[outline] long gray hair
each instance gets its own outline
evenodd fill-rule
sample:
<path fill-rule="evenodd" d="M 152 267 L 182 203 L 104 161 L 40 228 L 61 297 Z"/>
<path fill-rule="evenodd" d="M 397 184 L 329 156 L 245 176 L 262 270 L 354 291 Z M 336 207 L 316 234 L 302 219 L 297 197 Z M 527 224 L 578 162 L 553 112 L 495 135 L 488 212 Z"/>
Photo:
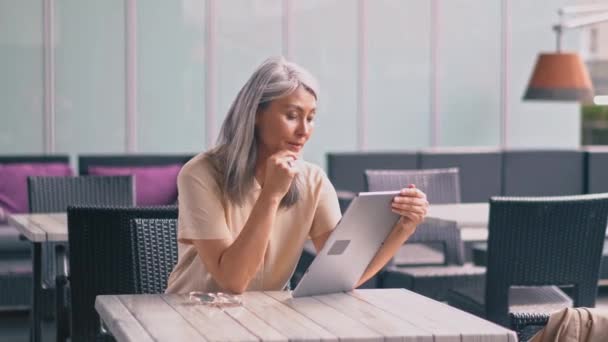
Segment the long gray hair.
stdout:
<path fill-rule="evenodd" d="M 307 71 L 294 63 L 288 62 L 282 57 L 274 57 L 266 60 L 259 66 L 239 92 L 232 104 L 222 125 L 215 148 L 209 152 L 208 157 L 216 172 L 216 179 L 225 197 L 235 203 L 240 204 L 253 183 L 258 152 L 258 144 L 255 126 L 256 114 L 269 106 L 271 101 L 287 95 L 302 86 L 317 99 L 318 95 L 318 86 L 314 77 Z M 299 180 L 297 176 L 292 183 L 290 188 L 281 201 L 280 207 L 285 208 L 292 206 L 299 200 L 300 194 L 298 184 Z"/>

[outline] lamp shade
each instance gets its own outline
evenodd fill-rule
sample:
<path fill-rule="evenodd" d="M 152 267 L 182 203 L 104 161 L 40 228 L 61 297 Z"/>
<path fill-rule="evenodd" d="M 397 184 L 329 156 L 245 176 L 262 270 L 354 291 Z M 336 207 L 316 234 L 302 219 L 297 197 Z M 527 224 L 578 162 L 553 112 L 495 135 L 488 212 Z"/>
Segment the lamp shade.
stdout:
<path fill-rule="evenodd" d="M 592 101 L 593 97 L 593 87 L 587 69 L 578 54 L 574 53 L 544 53 L 539 55 L 531 78 L 526 92 L 524 96 L 524 100 L 546 100 L 569 101 L 581 101 L 585 102 Z"/>

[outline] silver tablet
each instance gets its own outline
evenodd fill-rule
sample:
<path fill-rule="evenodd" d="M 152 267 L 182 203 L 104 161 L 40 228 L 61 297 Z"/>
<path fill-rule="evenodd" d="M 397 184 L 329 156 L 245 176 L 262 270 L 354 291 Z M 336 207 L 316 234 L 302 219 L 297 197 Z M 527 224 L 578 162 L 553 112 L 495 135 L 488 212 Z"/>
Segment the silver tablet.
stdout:
<path fill-rule="evenodd" d="M 355 197 L 325 244 L 323 248 L 318 254 L 292 293 L 293 297 L 311 296 L 352 290 L 398 220 L 399 215 L 391 211 L 391 200 L 400 192 L 394 191 L 388 192 L 364 192 Z"/>

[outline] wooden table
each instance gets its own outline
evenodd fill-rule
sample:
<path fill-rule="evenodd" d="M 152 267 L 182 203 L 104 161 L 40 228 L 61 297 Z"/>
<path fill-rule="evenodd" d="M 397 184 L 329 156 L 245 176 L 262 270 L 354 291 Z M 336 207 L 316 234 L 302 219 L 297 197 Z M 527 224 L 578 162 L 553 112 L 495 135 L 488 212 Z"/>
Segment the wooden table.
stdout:
<path fill-rule="evenodd" d="M 8 217 L 9 224 L 13 226 L 31 242 L 44 242 L 49 241 L 60 242 L 64 242 L 68 241 L 67 222 L 67 213 L 36 213 L 34 214 L 13 214 Z"/>
<path fill-rule="evenodd" d="M 189 302 L 186 295 L 103 295 L 97 297 L 95 307 L 108 331 L 119 341 L 218 341 L 222 340 L 241 341 L 281 341 L 296 340 L 337 341 L 352 340 L 379 341 L 455 342 L 468 341 L 516 342 L 515 333 L 500 326 L 431 299 L 403 289 L 378 289 L 374 290 L 363 290 L 312 297 L 292 298 L 289 292 L 248 292 L 243 295 L 243 306 L 219 308 Z"/>
<path fill-rule="evenodd" d="M 462 240 L 466 242 L 474 242 L 487 241 L 488 233 L 487 229 L 489 218 L 489 203 L 459 203 L 455 204 L 450 204 L 430 205 L 428 210 L 427 217 L 453 221 L 456 221 L 461 233 Z"/>
<path fill-rule="evenodd" d="M 41 247 L 42 243 L 51 242 L 68 242 L 67 223 L 67 213 L 37 213 L 35 214 L 12 214 L 8 216 L 8 223 L 13 226 L 32 243 L 33 248 L 32 263 L 33 276 L 32 297 L 31 324 L 31 340 L 35 342 L 40 341 L 41 335 L 40 325 L 42 312 L 41 302 L 42 290 L 42 258 Z M 46 260 L 54 265 L 55 260 Z"/>
<path fill-rule="evenodd" d="M 456 204 L 452 204 L 430 205 L 428 210 L 427 217 L 456 221 L 457 225 L 462 231 L 463 240 L 468 241 L 487 241 L 489 214 L 490 208 L 488 203 L 460 203 Z M 606 235 L 608 238 L 608 229 Z"/>

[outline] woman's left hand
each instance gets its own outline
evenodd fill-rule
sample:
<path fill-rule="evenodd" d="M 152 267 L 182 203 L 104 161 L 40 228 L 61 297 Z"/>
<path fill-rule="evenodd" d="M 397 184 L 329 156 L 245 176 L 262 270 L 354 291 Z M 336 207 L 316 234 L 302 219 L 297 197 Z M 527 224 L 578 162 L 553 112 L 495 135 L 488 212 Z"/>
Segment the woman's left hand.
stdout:
<path fill-rule="evenodd" d="M 402 189 L 398 195 L 392 200 L 392 211 L 402 216 L 397 224 L 397 228 L 404 229 L 408 236 L 409 235 L 413 234 L 417 226 L 422 223 L 427 213 L 429 203 L 428 202 L 425 193 L 415 187 L 415 185 L 411 185 L 407 188 Z"/>

